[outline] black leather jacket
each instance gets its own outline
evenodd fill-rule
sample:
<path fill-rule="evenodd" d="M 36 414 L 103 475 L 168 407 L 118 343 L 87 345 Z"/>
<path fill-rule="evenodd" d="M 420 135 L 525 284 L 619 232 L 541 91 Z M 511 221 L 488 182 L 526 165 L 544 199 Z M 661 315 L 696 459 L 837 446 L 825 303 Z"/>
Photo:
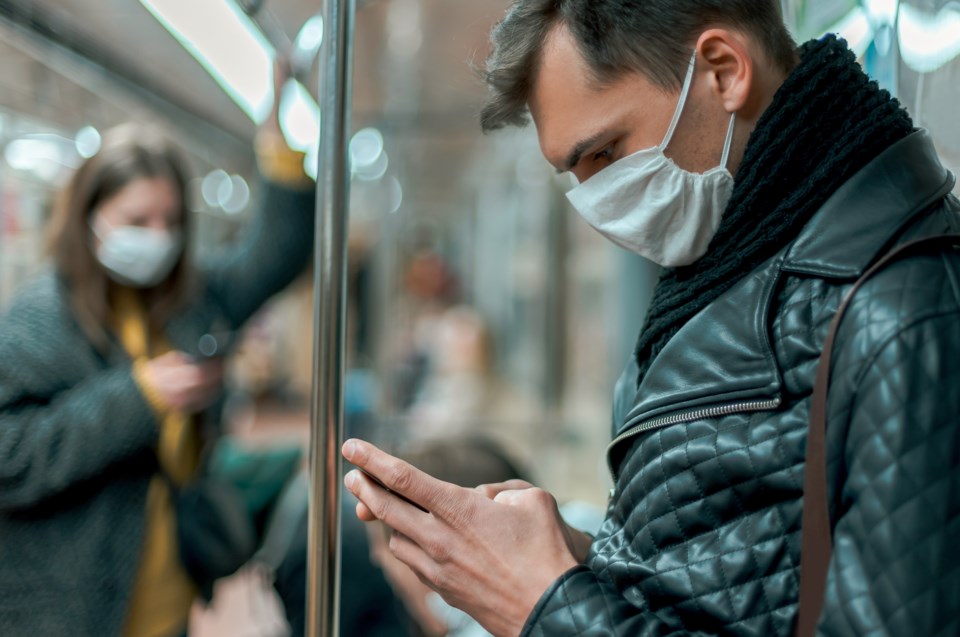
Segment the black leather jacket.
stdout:
<path fill-rule="evenodd" d="M 615 437 L 608 450 L 615 483 L 606 519 L 586 564 L 569 571 L 547 591 L 528 620 L 523 635 L 790 635 L 797 608 L 805 441 L 813 379 L 827 328 L 845 293 L 866 267 L 894 245 L 919 236 L 958 231 L 960 202 L 950 194 L 955 178 L 940 165 L 928 134 L 920 130 L 884 152 L 836 192 L 790 245 L 689 321 L 659 355 L 637 392 L 635 365 L 629 366 L 617 386 L 614 408 Z M 838 333 L 828 407 L 828 471 L 835 545 L 820 632 L 825 635 L 959 635 L 960 624 L 960 253 L 910 256 L 889 266 L 860 290 Z"/>

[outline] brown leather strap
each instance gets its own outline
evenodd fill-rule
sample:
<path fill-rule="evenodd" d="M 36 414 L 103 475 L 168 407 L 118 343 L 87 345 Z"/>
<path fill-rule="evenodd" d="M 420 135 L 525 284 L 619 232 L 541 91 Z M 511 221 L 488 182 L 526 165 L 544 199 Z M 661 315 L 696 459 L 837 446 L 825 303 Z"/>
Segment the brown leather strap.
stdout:
<path fill-rule="evenodd" d="M 915 253 L 936 248 L 948 250 L 960 247 L 960 235 L 942 235 L 915 240 L 891 251 L 876 263 L 857 281 L 846 295 L 831 324 L 820 359 L 813 392 L 807 441 L 803 491 L 800 597 L 795 637 L 814 637 L 823 606 L 828 568 L 832 552 L 832 536 L 827 495 L 825 434 L 827 410 L 827 391 L 830 379 L 830 364 L 835 339 L 841 321 L 855 294 L 866 281 L 890 263 L 909 253 Z"/>

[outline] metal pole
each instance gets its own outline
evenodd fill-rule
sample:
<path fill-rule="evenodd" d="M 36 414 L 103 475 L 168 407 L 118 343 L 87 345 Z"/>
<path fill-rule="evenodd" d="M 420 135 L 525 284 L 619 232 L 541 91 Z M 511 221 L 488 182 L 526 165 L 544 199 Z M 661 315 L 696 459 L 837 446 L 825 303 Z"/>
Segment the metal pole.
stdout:
<path fill-rule="evenodd" d="M 315 327 L 313 397 L 311 413 L 310 493 L 307 580 L 307 628 L 309 637 L 337 637 L 339 632 L 340 562 L 340 485 L 342 463 L 340 453 L 343 433 L 343 397 L 347 246 L 347 229 L 350 173 L 347 156 L 350 126 L 352 59 L 352 40 L 354 32 L 355 0 L 324 0 L 324 39 L 321 52 L 319 99 L 321 107 L 321 125 L 317 187 L 315 258 Z"/>

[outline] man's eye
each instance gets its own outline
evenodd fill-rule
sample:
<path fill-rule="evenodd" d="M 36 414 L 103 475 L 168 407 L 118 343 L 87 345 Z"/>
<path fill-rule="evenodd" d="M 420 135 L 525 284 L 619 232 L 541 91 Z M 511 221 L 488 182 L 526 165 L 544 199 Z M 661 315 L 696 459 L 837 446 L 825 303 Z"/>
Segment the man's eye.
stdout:
<path fill-rule="evenodd" d="M 609 161 L 612 157 L 612 147 L 607 147 L 599 152 L 594 154 L 594 161 L 605 160 Z"/>

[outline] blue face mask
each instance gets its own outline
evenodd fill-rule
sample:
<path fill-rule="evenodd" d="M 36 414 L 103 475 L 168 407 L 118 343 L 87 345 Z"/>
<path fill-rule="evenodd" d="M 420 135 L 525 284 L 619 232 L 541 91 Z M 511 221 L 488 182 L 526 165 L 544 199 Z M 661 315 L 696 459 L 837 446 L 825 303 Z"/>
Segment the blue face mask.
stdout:
<path fill-rule="evenodd" d="M 183 250 L 183 241 L 179 231 L 165 231 L 129 226 L 113 227 L 100 216 L 91 224 L 94 235 L 101 241 L 96 251 L 97 259 L 112 279 L 121 284 L 137 288 L 148 288 L 158 285 L 168 276 L 178 262 Z"/>

